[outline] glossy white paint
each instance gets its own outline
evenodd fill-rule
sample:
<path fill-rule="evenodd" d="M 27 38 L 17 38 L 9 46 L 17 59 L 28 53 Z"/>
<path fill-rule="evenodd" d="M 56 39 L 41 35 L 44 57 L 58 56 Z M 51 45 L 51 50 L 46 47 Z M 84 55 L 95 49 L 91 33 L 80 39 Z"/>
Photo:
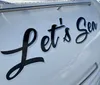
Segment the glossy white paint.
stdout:
<path fill-rule="evenodd" d="M 12 50 L 17 48 L 22 47 L 23 39 L 24 34 L 27 29 L 32 28 L 36 29 L 36 30 L 38 34 L 37 40 L 32 45 L 28 47 L 27 58 L 28 59 L 30 59 L 36 57 L 43 57 L 45 61 L 45 63 L 39 62 L 30 64 L 30 65 L 25 66 L 21 73 L 13 79 L 11 80 L 7 80 L 6 77 L 7 72 L 14 66 L 21 62 L 22 55 L 22 51 L 13 54 L 5 55 L 0 52 L 0 85 L 51 85 L 99 85 L 100 83 L 100 46 L 99 48 L 100 40 L 100 9 L 96 9 L 100 6 L 96 4 L 98 3 L 92 0 L 90 5 L 81 5 L 63 6 L 58 10 L 57 11 L 58 7 L 45 8 L 41 9 L 28 10 L 20 11 L 8 12 L 0 13 L 0 51 Z M 57 26 L 60 26 L 59 18 L 63 18 L 63 25 L 64 25 L 70 29 L 69 32 L 71 36 L 71 42 L 63 42 L 63 38 L 65 35 L 65 28 L 62 28 L 56 31 L 56 33 L 55 40 L 58 36 L 60 37 L 56 48 L 51 47 L 49 51 L 44 53 L 41 49 L 41 41 L 42 37 L 46 35 L 50 37 L 50 32 L 49 34 L 48 29 L 51 29 L 52 24 L 57 24 Z M 76 25 L 77 20 L 81 17 L 84 17 L 86 20 L 86 24 L 93 21 L 98 24 L 97 25 L 97 30 L 94 31 L 88 34 L 87 38 L 83 43 L 79 44 L 78 45 L 75 41 L 77 36 L 83 32 L 78 31 Z M 84 27 L 83 22 L 81 22 L 80 26 L 81 30 L 83 28 L 87 30 L 87 27 Z M 34 35 L 33 34 L 30 36 L 30 40 L 29 43 L 31 41 Z M 47 46 L 49 46 L 50 42 L 49 42 Z M 14 75 L 15 73 L 11 74 Z"/>

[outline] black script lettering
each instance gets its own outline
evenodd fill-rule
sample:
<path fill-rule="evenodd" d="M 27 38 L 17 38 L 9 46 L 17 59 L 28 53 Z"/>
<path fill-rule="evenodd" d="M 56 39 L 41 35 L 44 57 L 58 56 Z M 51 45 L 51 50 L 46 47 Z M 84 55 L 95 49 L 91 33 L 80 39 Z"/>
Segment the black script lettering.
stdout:
<path fill-rule="evenodd" d="M 54 42 L 55 38 L 55 32 L 57 28 L 58 30 L 57 25 L 53 24 L 55 25 L 52 25 L 52 28 L 47 31 L 51 32 L 51 44 L 54 48 L 58 45 L 57 44 L 59 37 L 57 37 L 56 43 Z"/>
<path fill-rule="evenodd" d="M 55 43 L 55 33 L 57 29 L 60 29 L 66 26 L 64 25 L 62 25 L 62 18 L 61 18 L 59 19 L 60 23 L 61 26 L 58 26 L 55 24 L 52 25 L 51 29 L 47 30 L 51 33 L 51 42 L 49 47 L 47 49 L 46 46 L 49 42 L 50 41 L 50 37 L 48 36 L 44 36 L 41 41 L 41 47 L 42 51 L 46 52 L 50 49 L 51 45 L 53 48 L 56 48 L 59 38 L 58 36 Z M 46 40 L 47 40 L 47 41 L 46 42 Z"/>
<path fill-rule="evenodd" d="M 41 57 L 37 57 L 30 59 L 27 60 L 27 54 L 28 46 L 32 45 L 35 41 L 37 37 L 37 31 L 35 29 L 31 28 L 30 28 L 28 29 L 27 29 L 24 35 L 23 40 L 23 46 L 19 48 L 13 50 L 7 51 L 1 51 L 1 53 L 6 54 L 10 54 L 15 53 L 21 51 L 22 51 L 22 58 L 20 63 L 11 68 L 8 72 L 6 76 L 7 79 L 10 80 L 14 78 L 23 70 L 24 66 L 34 63 L 39 62 L 44 62 L 44 59 Z M 28 44 L 30 35 L 31 32 L 34 32 L 34 36 L 33 40 L 29 43 Z M 16 74 L 11 77 L 10 75 L 15 71 L 17 70 Z"/>
<path fill-rule="evenodd" d="M 97 30 L 97 25 L 93 20 L 91 24 L 91 22 L 88 22 L 87 26 L 89 34 L 90 33 L 93 31 Z"/>
<path fill-rule="evenodd" d="M 77 26 L 78 31 L 83 32 L 81 34 L 77 36 L 76 41 L 77 44 L 79 44 L 85 41 L 87 38 L 89 33 L 91 33 L 92 31 L 97 30 L 97 24 L 93 20 L 92 23 L 91 22 L 86 22 L 85 18 L 81 17 L 77 20 L 76 26 Z M 80 25 L 82 22 L 83 21 L 83 24 L 85 28 L 83 29 L 80 28 Z M 83 39 L 79 41 L 80 38 L 83 37 Z M 84 37 L 83 36 L 84 36 Z"/>
<path fill-rule="evenodd" d="M 88 31 L 91 32 L 92 32 L 92 28 L 91 30 L 92 26 L 90 22 L 88 22 Z"/>
<path fill-rule="evenodd" d="M 46 52 L 50 49 L 51 45 L 50 43 L 49 49 L 48 47 L 47 50 L 45 46 L 49 43 L 50 38 L 48 36 L 44 36 L 41 41 L 41 49 L 45 52 Z M 46 41 L 47 39 L 47 43 Z"/>
<path fill-rule="evenodd" d="M 63 25 L 63 21 L 61 17 L 60 19 L 59 17 L 60 25 Z"/>
<path fill-rule="evenodd" d="M 80 17 L 77 21 L 76 25 L 78 30 L 78 31 L 83 32 L 81 34 L 77 36 L 76 41 L 77 44 L 79 44 L 83 42 L 87 39 L 88 33 L 86 29 L 80 29 L 80 25 L 83 20 L 83 24 L 85 28 L 86 26 L 86 20 L 82 17 Z M 84 38 L 80 41 L 79 42 L 79 38 L 83 37 L 84 35 Z"/>
<path fill-rule="evenodd" d="M 65 35 L 63 39 L 64 41 L 65 43 L 65 41 L 70 42 L 71 40 L 71 38 L 69 32 L 69 28 L 66 28 L 65 31 Z M 67 37 L 67 38 L 66 39 L 66 37 Z"/>
<path fill-rule="evenodd" d="M 96 24 L 93 20 L 92 22 L 92 28 L 93 32 L 95 30 L 97 30 L 97 22 Z"/>

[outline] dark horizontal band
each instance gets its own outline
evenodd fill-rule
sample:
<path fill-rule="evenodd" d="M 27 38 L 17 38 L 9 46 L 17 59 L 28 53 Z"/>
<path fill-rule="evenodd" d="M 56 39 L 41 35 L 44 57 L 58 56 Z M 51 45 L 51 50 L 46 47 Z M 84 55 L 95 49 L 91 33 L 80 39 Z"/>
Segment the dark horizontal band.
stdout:
<path fill-rule="evenodd" d="M 91 2 L 74 2 L 72 3 L 59 3 L 55 4 L 57 3 L 51 4 L 41 5 L 29 6 L 25 6 L 19 7 L 21 6 L 15 7 L 6 8 L 2 8 L 1 7 L 0 12 L 10 12 L 17 11 L 30 10 L 37 9 L 46 8 L 59 7 L 68 6 L 81 5 L 91 5 Z"/>

